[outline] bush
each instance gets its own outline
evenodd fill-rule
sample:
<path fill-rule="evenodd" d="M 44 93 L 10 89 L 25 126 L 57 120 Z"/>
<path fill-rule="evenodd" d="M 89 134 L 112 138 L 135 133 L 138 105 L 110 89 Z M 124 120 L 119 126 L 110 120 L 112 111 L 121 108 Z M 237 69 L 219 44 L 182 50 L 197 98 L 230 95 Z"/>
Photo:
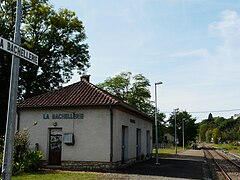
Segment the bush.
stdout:
<path fill-rule="evenodd" d="M 13 160 L 14 158 L 13 165 L 13 173 L 16 174 L 17 174 L 25 170 L 25 159 L 28 153 L 29 149 L 29 132 L 28 130 L 24 130 L 15 133 L 14 142 L 14 151 Z"/>
<path fill-rule="evenodd" d="M 30 151 L 29 148 L 29 143 L 30 145 L 29 138 L 29 131 L 27 130 L 25 130 L 21 132 L 17 132 L 15 135 L 14 158 L 13 171 L 16 175 L 16 173 L 34 171 L 38 170 L 41 166 L 41 159 L 43 156 L 43 154 L 39 151 Z"/>
<path fill-rule="evenodd" d="M 0 137 L 0 168 L 2 169 L 3 153 L 4 145 L 4 137 Z M 1 173 L 0 172 L 0 174 L 1 174 Z"/>
<path fill-rule="evenodd" d="M 3 158 L 3 154 L 4 153 L 0 152 L 0 167 L 2 170 L 2 164 Z M 1 174 L 1 173 L 0 172 L 0 174 Z"/>
<path fill-rule="evenodd" d="M 42 152 L 38 151 L 30 151 L 29 148 L 29 134 L 28 130 L 23 130 L 25 131 L 17 132 L 16 131 L 14 141 L 13 168 L 13 174 L 18 174 L 24 171 L 25 172 L 34 171 L 38 170 L 41 166 L 41 159 L 43 156 Z M 3 149 L 4 139 L 2 138 L 0 138 L 0 166 L 2 170 L 2 165 Z"/>
<path fill-rule="evenodd" d="M 31 151 L 26 155 L 25 162 L 24 160 L 25 166 L 24 171 L 34 171 L 38 170 L 41 167 L 42 163 L 41 165 L 41 160 L 43 156 L 42 152 L 38 151 Z"/>
<path fill-rule="evenodd" d="M 14 162 L 13 167 L 14 174 L 16 174 L 20 173 L 24 171 L 25 172 L 36 171 L 40 168 L 42 164 L 41 163 L 41 159 L 43 156 L 42 152 L 38 151 L 30 151 L 26 153 L 25 157 L 21 160 L 17 162 L 17 161 Z"/>

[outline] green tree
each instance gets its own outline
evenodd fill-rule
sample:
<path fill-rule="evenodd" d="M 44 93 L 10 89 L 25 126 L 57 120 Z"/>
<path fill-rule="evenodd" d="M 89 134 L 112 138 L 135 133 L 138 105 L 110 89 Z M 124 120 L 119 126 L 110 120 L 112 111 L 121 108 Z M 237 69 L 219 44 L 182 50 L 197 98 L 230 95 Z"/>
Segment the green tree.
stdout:
<path fill-rule="evenodd" d="M 210 122 L 212 122 L 214 119 L 212 113 L 209 113 L 208 119 L 206 119 Z"/>
<path fill-rule="evenodd" d="M 214 128 L 212 132 L 213 143 L 214 142 L 215 144 L 219 144 L 218 143 L 221 137 L 221 133 L 219 129 L 218 128 Z"/>
<path fill-rule="evenodd" d="M 206 136 L 205 135 L 208 128 L 207 124 L 201 124 L 199 129 L 199 133 L 201 138 L 201 141 L 205 141 L 206 140 Z"/>
<path fill-rule="evenodd" d="M 80 75 L 84 71 L 90 66 L 89 59 L 88 45 L 83 43 L 86 38 L 83 23 L 78 18 L 74 12 L 66 9 L 60 9 L 58 12 L 54 10 L 53 6 L 48 3 L 48 0 L 23 0 L 23 7 L 21 33 L 21 46 L 33 52 L 39 56 L 39 62 L 38 67 L 25 61 L 20 61 L 19 95 L 19 99 L 31 97 L 52 90 L 57 89 L 70 80 L 73 74 L 73 70 L 77 70 Z M 7 53 L 0 51 L 0 81 L 1 85 L 0 94 L 1 100 L 0 98 L 1 113 L 0 117 L 1 127 L 1 133 L 4 133 L 8 98 L 9 79 L 11 63 L 11 56 Z M 1 36 L 8 39 L 13 39 L 16 1 L 8 0 L 2 0 L 0 5 L 0 28 Z"/>
<path fill-rule="evenodd" d="M 141 74 L 134 75 L 133 76 L 131 72 L 122 72 L 114 77 L 110 77 L 106 79 L 103 83 L 98 84 L 97 86 L 105 90 L 131 105 L 141 111 L 149 115 L 153 115 L 154 113 L 154 107 L 151 102 L 150 99 L 151 95 L 149 90 L 150 84 L 149 80 Z"/>
<path fill-rule="evenodd" d="M 206 140 L 206 142 L 210 142 L 212 138 L 212 130 L 210 129 L 208 129 L 205 134 Z"/>
<path fill-rule="evenodd" d="M 176 121 L 177 137 L 179 141 L 179 144 L 182 144 L 183 135 L 182 132 L 183 128 L 182 124 L 184 121 L 184 130 L 185 142 L 186 144 L 192 142 L 193 140 L 194 142 L 197 135 L 198 125 L 194 122 L 196 122 L 196 118 L 193 118 L 191 114 L 190 114 L 186 111 L 176 111 Z M 175 134 L 175 112 L 172 112 L 168 120 L 169 126 L 170 134 L 174 136 Z"/>
<path fill-rule="evenodd" d="M 221 138 L 221 142 L 228 142 L 226 143 L 232 142 L 236 142 L 240 141 L 240 135 L 239 131 L 240 123 L 240 118 L 235 119 L 232 117 L 227 119 L 223 117 L 217 117 L 211 118 L 211 115 L 209 115 L 208 119 L 204 120 L 200 123 L 199 130 L 201 136 L 203 136 L 204 131 L 207 129 L 206 133 L 205 134 L 206 140 L 207 142 L 211 141 L 211 137 L 216 142 L 218 138 Z M 213 137 L 217 134 L 219 135 L 217 132 L 217 130 L 213 133 L 213 129 L 219 129 L 220 134 L 220 137 Z"/>
<path fill-rule="evenodd" d="M 165 123 L 167 123 L 163 120 L 166 118 L 166 115 L 163 113 L 158 112 L 157 114 L 158 126 L 157 124 L 158 130 L 158 141 L 159 143 L 163 142 L 164 134 L 168 132 L 168 130 Z M 156 127 L 154 122 L 153 127 L 153 143 L 157 142 L 156 141 L 156 135 L 155 137 Z"/>
<path fill-rule="evenodd" d="M 97 86 L 102 89 L 103 89 L 112 94 L 116 96 L 122 100 L 128 103 L 129 99 L 129 95 L 131 86 L 131 82 L 132 74 L 131 72 L 123 72 L 113 77 L 108 77 L 103 83 L 99 83 Z"/>

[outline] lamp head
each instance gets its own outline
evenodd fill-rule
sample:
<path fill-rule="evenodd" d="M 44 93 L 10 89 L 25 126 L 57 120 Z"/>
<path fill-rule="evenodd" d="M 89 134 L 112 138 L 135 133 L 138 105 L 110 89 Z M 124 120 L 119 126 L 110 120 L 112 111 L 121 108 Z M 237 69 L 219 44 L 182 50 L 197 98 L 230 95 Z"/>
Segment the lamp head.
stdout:
<path fill-rule="evenodd" d="M 159 85 L 164 83 L 162 82 L 159 82 L 155 83 L 155 85 Z"/>

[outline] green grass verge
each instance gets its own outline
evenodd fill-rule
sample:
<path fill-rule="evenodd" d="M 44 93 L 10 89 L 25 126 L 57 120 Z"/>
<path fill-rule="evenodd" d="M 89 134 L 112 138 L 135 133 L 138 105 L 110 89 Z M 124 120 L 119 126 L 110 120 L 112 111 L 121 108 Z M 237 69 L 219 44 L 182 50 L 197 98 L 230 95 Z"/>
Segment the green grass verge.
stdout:
<path fill-rule="evenodd" d="M 158 151 L 159 157 L 165 157 L 169 156 L 177 154 L 176 153 L 175 147 L 170 147 L 172 148 L 159 148 Z M 177 151 L 178 153 L 183 151 L 183 148 L 181 147 L 177 147 Z M 156 149 L 153 149 L 152 155 L 155 157 L 156 153 Z"/>
<path fill-rule="evenodd" d="M 56 180 L 54 179 L 60 180 L 64 180 L 68 179 L 75 180 L 89 180 L 104 179 L 104 175 L 101 175 L 101 173 L 89 172 L 85 172 L 59 171 L 39 171 L 41 172 L 22 173 L 21 175 L 17 175 L 12 177 L 13 180 L 33 180 L 31 179 L 38 180 Z"/>
<path fill-rule="evenodd" d="M 238 146 L 231 144 L 211 144 L 215 147 L 222 148 L 223 149 L 233 153 L 240 153 L 240 146 Z"/>

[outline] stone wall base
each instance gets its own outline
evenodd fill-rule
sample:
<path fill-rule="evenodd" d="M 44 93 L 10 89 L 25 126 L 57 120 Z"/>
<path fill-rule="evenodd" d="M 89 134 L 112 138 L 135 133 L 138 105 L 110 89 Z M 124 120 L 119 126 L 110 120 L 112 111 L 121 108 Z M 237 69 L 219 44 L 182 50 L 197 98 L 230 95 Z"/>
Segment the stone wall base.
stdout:
<path fill-rule="evenodd" d="M 61 161 L 61 165 L 57 166 L 47 165 L 47 161 L 43 162 L 43 166 L 48 168 L 55 169 L 74 170 L 72 171 L 76 170 L 95 171 L 112 171 L 119 168 L 123 168 L 130 165 L 134 164 L 134 163 L 143 161 L 148 159 L 150 158 L 146 158 L 143 160 L 136 160 L 136 158 L 131 158 L 133 159 L 128 159 L 126 162 L 122 163 L 121 161 L 113 162 L 105 162 L 87 161 Z"/>
<path fill-rule="evenodd" d="M 62 169 L 71 170 L 80 170 L 95 171 L 99 171 L 115 169 L 117 167 L 121 165 L 121 162 L 116 162 L 112 163 L 108 162 L 104 162 L 86 161 L 62 161 L 61 165 L 62 167 Z"/>

